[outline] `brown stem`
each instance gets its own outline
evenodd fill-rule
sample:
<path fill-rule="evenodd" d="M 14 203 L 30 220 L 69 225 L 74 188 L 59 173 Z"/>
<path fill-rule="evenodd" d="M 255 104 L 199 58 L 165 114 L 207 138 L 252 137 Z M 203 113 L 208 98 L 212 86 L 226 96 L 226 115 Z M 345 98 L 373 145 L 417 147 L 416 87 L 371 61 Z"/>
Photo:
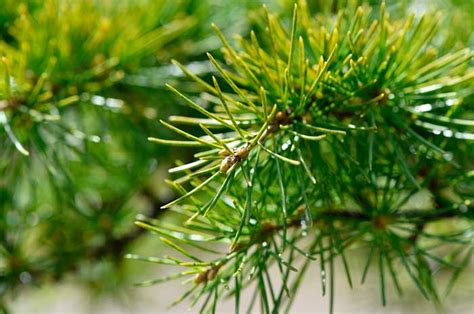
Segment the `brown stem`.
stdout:
<path fill-rule="evenodd" d="M 330 210 L 321 211 L 314 215 L 313 223 L 333 221 L 347 221 L 368 222 L 373 223 L 375 228 L 381 229 L 387 227 L 392 221 L 409 222 L 416 224 L 416 232 L 409 238 L 414 244 L 427 223 L 439 220 L 457 217 L 461 218 L 474 219 L 474 208 L 472 206 L 463 210 L 454 208 L 425 210 L 406 210 L 393 213 L 374 215 L 369 215 L 365 213 L 347 210 L 338 211 Z M 283 229 L 283 225 L 278 225 L 265 221 L 261 223 L 260 232 L 252 233 L 251 239 L 247 242 L 239 242 L 233 245 L 227 255 L 233 254 L 239 251 L 243 252 L 255 245 L 259 245 L 268 239 L 273 234 Z M 213 279 L 218 271 L 222 267 L 231 259 L 225 258 L 217 264 L 206 269 L 196 275 L 195 279 L 195 283 L 199 284 Z M 301 224 L 301 220 L 299 219 L 293 219 L 287 222 L 286 228 L 298 228 Z M 212 276 L 208 275 L 212 272 Z"/>

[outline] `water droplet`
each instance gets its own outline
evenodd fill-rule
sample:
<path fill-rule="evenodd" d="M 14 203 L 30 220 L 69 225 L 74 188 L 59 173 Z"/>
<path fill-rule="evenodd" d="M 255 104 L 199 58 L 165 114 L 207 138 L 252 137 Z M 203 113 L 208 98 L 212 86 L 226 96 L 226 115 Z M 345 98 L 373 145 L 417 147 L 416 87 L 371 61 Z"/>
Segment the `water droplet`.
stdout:
<path fill-rule="evenodd" d="M 22 272 L 19 277 L 21 282 L 24 284 L 27 284 L 31 282 L 32 278 L 31 274 L 27 272 Z"/>
<path fill-rule="evenodd" d="M 445 152 L 447 153 L 443 154 L 443 158 L 447 161 L 452 161 L 453 157 L 453 154 L 450 152 Z"/>
<path fill-rule="evenodd" d="M 101 138 L 99 136 L 95 135 L 94 135 L 90 137 L 90 140 L 95 143 L 99 143 L 101 140 Z"/>
<path fill-rule="evenodd" d="M 327 284 L 326 283 L 326 272 L 327 271 L 323 270 L 321 272 L 321 277 L 323 285 Z"/>
<path fill-rule="evenodd" d="M 106 101 L 106 99 L 104 97 L 96 95 L 95 95 L 91 97 L 91 101 L 94 105 L 101 106 L 105 105 Z"/>
<path fill-rule="evenodd" d="M 283 144 L 282 143 L 281 149 L 284 151 L 288 149 L 291 144 L 292 144 L 290 140 L 288 140 L 288 141 Z"/>
<path fill-rule="evenodd" d="M 304 237 L 306 237 L 308 233 L 307 234 L 308 225 L 307 227 L 307 222 L 304 220 L 302 220 L 301 223 L 301 235 Z"/>
<path fill-rule="evenodd" d="M 449 106 L 457 105 L 459 102 L 459 100 L 457 99 L 449 99 L 446 101 L 446 105 Z"/>
<path fill-rule="evenodd" d="M 122 100 L 113 98 L 108 98 L 105 103 L 107 107 L 112 108 L 118 109 L 123 107 L 124 103 Z"/>
<path fill-rule="evenodd" d="M 453 136 L 453 132 L 450 130 L 444 130 L 443 133 L 444 136 L 447 137 L 451 137 Z"/>
<path fill-rule="evenodd" d="M 427 112 L 432 110 L 432 105 L 430 104 L 421 104 L 423 105 L 416 106 L 414 109 L 415 112 Z"/>

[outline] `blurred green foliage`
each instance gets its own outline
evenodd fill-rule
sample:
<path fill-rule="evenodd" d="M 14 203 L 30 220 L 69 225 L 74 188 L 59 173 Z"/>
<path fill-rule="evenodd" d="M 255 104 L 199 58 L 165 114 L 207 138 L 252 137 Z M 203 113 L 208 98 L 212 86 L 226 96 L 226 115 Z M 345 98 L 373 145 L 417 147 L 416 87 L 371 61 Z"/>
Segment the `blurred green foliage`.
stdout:
<path fill-rule="evenodd" d="M 209 19 L 236 21 L 231 31 L 247 29 L 245 17 L 252 0 L 238 5 L 223 5 L 218 1 L 96 1 L 48 0 L 44 1 L 8 1 L 2 3 L 0 52 L 2 59 L 0 74 L 0 224 L 0 295 L 12 293 L 16 287 L 60 279 L 65 274 L 84 268 L 80 265 L 110 260 L 106 265 L 120 265 L 126 247 L 141 234 L 132 224 L 136 214 L 155 215 L 162 198 L 167 199 L 166 192 L 150 183 L 162 164 L 170 163 L 179 156 L 186 156 L 186 151 L 157 148 L 147 142 L 147 136 L 159 131 L 155 118 L 166 116 L 174 105 L 173 98 L 159 86 L 147 84 L 155 73 L 161 73 L 161 80 L 181 80 L 167 64 L 172 56 L 186 62 L 217 46 L 210 33 Z M 95 287 L 109 287 L 110 275 L 120 270 L 116 268 L 112 272 L 104 270 L 104 275 L 86 276 Z M 159 155 L 167 155 L 159 164 L 156 159 Z M 138 81 L 127 77 L 139 77 Z"/>

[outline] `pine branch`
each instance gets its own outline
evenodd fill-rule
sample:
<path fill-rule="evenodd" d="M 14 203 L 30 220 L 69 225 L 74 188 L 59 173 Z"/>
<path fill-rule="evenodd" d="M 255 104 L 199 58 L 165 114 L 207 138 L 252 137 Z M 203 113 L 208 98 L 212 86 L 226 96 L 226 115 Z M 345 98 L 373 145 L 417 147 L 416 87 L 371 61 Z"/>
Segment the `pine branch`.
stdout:
<path fill-rule="evenodd" d="M 369 6 L 356 7 L 349 5 L 335 15 L 325 14 L 316 19 L 310 15 L 305 0 L 294 7 L 291 29 L 285 28 L 276 16 L 264 9 L 265 31 L 259 36 L 252 32 L 249 40 L 239 38 L 240 48 L 233 48 L 216 27 L 217 36 L 221 39 L 228 66 L 221 65 L 211 54 L 209 58 L 221 79 L 213 77 L 213 84 L 208 83 L 177 63 L 186 75 L 202 87 L 208 103 L 188 97 L 171 86 L 171 91 L 206 118 L 184 117 L 172 118 L 172 122 L 195 126 L 192 132 L 162 121 L 166 127 L 184 137 L 187 141 L 173 141 L 155 138 L 149 140 L 162 144 L 197 147 L 204 150 L 195 154 L 196 161 L 175 168 L 170 172 L 184 175 L 168 183 L 182 196 L 164 206 L 186 218 L 182 226 L 171 226 L 154 220 L 137 222 L 139 226 L 159 234 L 164 242 L 193 262 L 168 256 L 164 258 L 129 255 L 130 258 L 185 267 L 189 270 L 164 278 L 143 283 L 147 285 L 194 275 L 192 287 L 177 302 L 193 297 L 192 305 L 205 298 L 201 311 L 213 311 L 225 288 L 235 279 L 232 293 L 240 305 L 240 290 L 254 282 L 262 312 L 278 312 L 287 296 L 290 304 L 304 275 L 290 276 L 295 271 L 296 255 L 312 260 L 317 257 L 320 265 L 323 294 L 329 290 L 331 313 L 334 305 L 334 257 L 342 258 L 348 282 L 353 282 L 344 251 L 359 244 L 371 249 L 362 277 L 364 281 L 372 259 L 377 260 L 382 303 L 386 303 L 386 271 L 400 291 L 394 268 L 395 260 L 406 271 L 423 296 L 439 305 L 439 298 L 428 261 L 434 261 L 445 267 L 464 267 L 451 262 L 447 256 L 438 256 L 427 243 L 434 241 L 436 245 L 461 246 L 464 253 L 472 244 L 472 205 L 468 194 L 458 192 L 473 176 L 466 171 L 472 163 L 463 159 L 464 152 L 473 133 L 470 109 L 463 105 L 463 99 L 473 92 L 472 52 L 467 48 L 439 55 L 434 44 L 439 25 L 439 16 L 425 16 L 417 21 L 413 15 L 406 20 L 390 18 L 383 3 L 374 15 Z M 422 189 L 426 189 L 438 198 L 447 188 L 451 194 L 440 203 L 430 205 L 430 210 L 406 210 Z M 229 252 L 209 262 L 189 252 L 186 247 L 194 247 L 201 251 L 212 251 L 211 243 L 224 243 L 230 247 Z M 466 226 L 447 234 L 441 232 L 427 233 L 425 228 L 445 219 L 462 219 Z M 268 269 L 273 263 L 280 270 L 279 286 L 268 276 Z M 305 249 L 297 247 L 299 242 L 305 243 Z M 442 175 L 446 178 L 435 182 Z"/>

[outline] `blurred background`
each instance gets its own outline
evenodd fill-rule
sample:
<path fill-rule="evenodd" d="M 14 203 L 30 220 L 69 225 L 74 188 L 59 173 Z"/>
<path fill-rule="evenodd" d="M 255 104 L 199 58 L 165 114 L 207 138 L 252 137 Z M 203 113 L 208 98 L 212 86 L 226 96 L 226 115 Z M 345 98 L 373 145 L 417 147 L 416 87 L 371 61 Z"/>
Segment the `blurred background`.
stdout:
<path fill-rule="evenodd" d="M 188 309 L 186 304 L 173 308 L 167 308 L 182 292 L 178 283 L 142 288 L 133 287 L 134 283 L 161 276 L 171 269 L 122 258 L 128 252 L 158 256 L 165 250 L 156 237 L 133 225 L 137 215 L 173 220 L 159 207 L 175 197 L 163 182 L 167 177 L 167 171 L 177 160 L 190 161 L 193 150 L 155 145 L 147 141 L 147 136 L 170 137 L 157 121 L 171 115 L 194 114 L 163 86 L 169 82 L 188 95 L 199 97 L 199 88 L 189 81 L 170 60 L 176 59 L 197 75 L 208 81 L 213 73 L 205 54 L 209 52 L 223 60 L 220 41 L 211 28 L 211 23 L 216 23 L 230 41 L 237 35 L 246 37 L 251 29 L 260 32 L 264 26 L 258 15 L 263 3 L 280 15 L 284 23 L 290 22 L 293 0 L 239 0 L 0 0 L 0 310 L 15 313 L 115 313 L 158 312 L 181 313 Z M 401 1 L 386 1 L 391 14 L 403 16 L 409 12 L 442 11 L 443 22 L 438 41 L 440 49 L 468 46 L 473 47 L 474 4 L 472 0 Z M 415 287 L 407 287 L 403 298 L 393 297 L 385 310 L 380 306 L 377 279 L 373 278 L 363 286 L 350 291 L 342 277 L 336 295 L 336 312 L 431 313 L 435 308 L 420 297 Z M 327 311 L 327 300 L 321 296 L 317 269 L 312 269 L 295 303 L 294 312 Z M 474 272 L 472 267 L 461 278 L 455 291 L 446 300 L 447 313 L 473 313 Z M 348 1 L 307 0 L 313 12 L 334 12 Z M 357 262 L 364 252 L 356 251 L 351 258 Z M 221 310 L 233 311 L 231 299 Z M 439 274 L 441 284 L 450 274 Z M 369 1 L 378 6 L 380 1 Z"/>

